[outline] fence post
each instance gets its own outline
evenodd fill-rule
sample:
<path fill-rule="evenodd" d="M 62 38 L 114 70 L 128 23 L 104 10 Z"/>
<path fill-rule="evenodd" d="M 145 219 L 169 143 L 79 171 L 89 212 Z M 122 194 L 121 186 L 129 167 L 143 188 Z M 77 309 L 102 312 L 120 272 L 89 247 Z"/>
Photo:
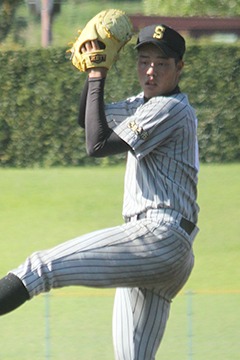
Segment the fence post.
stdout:
<path fill-rule="evenodd" d="M 188 291 L 186 292 L 187 300 L 187 313 L 188 331 L 188 360 L 193 360 L 193 293 L 192 291 Z"/>
<path fill-rule="evenodd" d="M 50 297 L 49 293 L 45 293 L 47 294 L 44 294 L 45 300 L 45 359 L 48 360 L 51 358 L 51 344 L 50 325 Z"/>

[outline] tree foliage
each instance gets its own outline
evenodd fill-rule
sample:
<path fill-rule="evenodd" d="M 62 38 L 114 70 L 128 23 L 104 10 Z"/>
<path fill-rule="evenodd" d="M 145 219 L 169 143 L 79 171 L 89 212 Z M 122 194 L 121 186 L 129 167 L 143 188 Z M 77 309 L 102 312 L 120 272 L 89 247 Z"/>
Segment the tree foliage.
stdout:
<path fill-rule="evenodd" d="M 151 15 L 174 16 L 223 16 L 227 17 L 234 16 L 239 16 L 240 12 L 240 0 L 207 0 L 209 1 L 201 0 L 171 0 L 167 1 L 163 0 L 143 0 L 143 7 L 145 15 Z"/>
<path fill-rule="evenodd" d="M 18 29 L 25 26 L 25 23 L 20 18 L 16 18 L 16 12 L 18 8 L 23 2 L 25 0 L 1 0 L 0 5 L 0 44 L 6 38 L 13 29 L 15 29 L 16 34 L 18 30 Z"/>

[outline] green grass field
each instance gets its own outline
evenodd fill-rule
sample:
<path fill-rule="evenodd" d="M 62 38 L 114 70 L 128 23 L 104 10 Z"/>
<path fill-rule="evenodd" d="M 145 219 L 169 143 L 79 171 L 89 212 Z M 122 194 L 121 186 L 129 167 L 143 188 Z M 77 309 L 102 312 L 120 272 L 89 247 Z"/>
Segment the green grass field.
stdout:
<path fill-rule="evenodd" d="M 201 208 L 199 222 L 200 232 L 194 245 L 196 264 L 189 282 L 173 303 L 169 322 L 162 345 L 158 353 L 157 360 L 235 360 L 239 359 L 240 314 L 238 310 L 240 301 L 239 270 L 240 256 L 239 229 L 240 207 L 239 185 L 240 175 L 240 163 L 231 165 L 202 165 L 199 180 L 199 204 Z M 124 167 L 100 168 L 86 168 L 40 169 L 0 169 L 0 201 L 1 231 L 0 252 L 1 256 L 0 277 L 24 260 L 33 251 L 50 247 L 80 234 L 104 227 L 116 225 L 122 221 L 121 214 Z M 52 291 L 49 296 L 41 295 L 14 312 L 1 318 L 0 360 L 60 359 L 83 360 L 113 360 L 113 352 L 111 340 L 111 317 L 114 291 L 72 287 L 73 288 Z"/>

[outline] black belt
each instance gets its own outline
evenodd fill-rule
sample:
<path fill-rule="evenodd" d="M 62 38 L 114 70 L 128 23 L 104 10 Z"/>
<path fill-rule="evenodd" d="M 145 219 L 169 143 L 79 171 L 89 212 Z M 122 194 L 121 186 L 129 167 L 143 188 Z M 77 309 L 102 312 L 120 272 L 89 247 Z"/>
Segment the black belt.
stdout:
<path fill-rule="evenodd" d="M 183 217 L 182 216 L 180 223 L 179 222 L 180 227 L 190 235 L 192 235 L 191 234 L 195 227 L 195 224 Z M 135 216 L 131 217 L 129 217 L 125 218 L 125 221 L 128 222 L 132 221 L 133 219 L 138 220 L 146 218 L 146 213 L 142 213 Z"/>

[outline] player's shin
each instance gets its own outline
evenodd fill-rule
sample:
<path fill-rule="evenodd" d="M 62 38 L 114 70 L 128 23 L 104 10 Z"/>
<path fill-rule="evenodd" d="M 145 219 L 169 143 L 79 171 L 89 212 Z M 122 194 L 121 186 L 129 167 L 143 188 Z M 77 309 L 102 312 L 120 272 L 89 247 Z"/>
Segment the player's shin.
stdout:
<path fill-rule="evenodd" d="M 0 280 L 0 315 L 3 315 L 7 313 L 12 311 L 23 304 L 26 301 L 30 299 L 29 294 L 27 290 L 20 279 L 18 277 L 11 273 L 9 273 L 9 274 Z"/>

